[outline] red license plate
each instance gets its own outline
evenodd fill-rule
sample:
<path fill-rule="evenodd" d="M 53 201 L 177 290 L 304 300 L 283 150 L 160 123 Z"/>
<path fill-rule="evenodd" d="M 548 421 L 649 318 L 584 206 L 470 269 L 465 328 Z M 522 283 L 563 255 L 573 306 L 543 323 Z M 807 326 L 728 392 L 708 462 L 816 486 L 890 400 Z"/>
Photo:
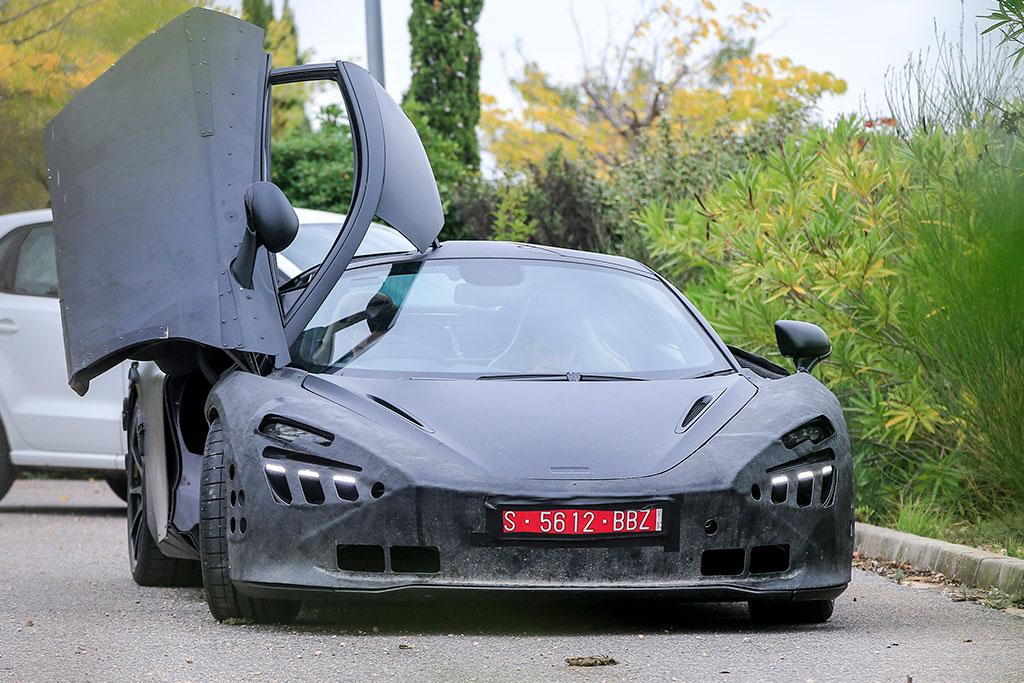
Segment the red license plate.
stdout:
<path fill-rule="evenodd" d="M 580 508 L 534 509 L 509 508 L 501 509 L 501 531 L 504 536 L 588 536 L 595 535 L 610 536 L 642 534 L 656 534 L 663 531 L 663 507 L 630 509 L 594 509 Z"/>

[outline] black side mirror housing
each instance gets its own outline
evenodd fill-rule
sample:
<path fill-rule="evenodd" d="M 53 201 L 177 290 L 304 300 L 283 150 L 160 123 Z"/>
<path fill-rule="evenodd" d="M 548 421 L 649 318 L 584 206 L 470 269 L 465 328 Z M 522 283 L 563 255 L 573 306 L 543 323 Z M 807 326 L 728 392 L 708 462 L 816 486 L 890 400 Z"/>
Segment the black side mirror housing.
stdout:
<path fill-rule="evenodd" d="M 245 191 L 245 207 L 247 222 L 247 227 L 237 255 L 231 264 L 232 274 L 243 287 L 249 289 L 253 288 L 253 277 L 257 248 L 262 246 L 272 253 L 278 253 L 288 247 L 294 240 L 299 228 L 299 221 L 292 206 L 284 194 L 274 183 L 265 181 L 251 184 Z"/>
<path fill-rule="evenodd" d="M 806 322 L 790 320 L 778 320 L 774 326 L 778 347 L 782 355 L 792 359 L 797 372 L 809 372 L 822 360 L 831 354 L 832 348 L 830 341 L 826 333 L 817 325 Z"/>

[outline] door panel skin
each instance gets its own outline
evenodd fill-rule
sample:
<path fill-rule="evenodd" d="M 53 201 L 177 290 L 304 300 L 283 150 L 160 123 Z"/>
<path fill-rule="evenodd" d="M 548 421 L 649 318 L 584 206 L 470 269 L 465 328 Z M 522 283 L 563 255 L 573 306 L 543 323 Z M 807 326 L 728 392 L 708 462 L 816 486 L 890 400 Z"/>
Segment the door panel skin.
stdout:
<path fill-rule="evenodd" d="M 196 7 L 149 36 L 70 101 L 43 132 L 55 229 L 68 374 L 73 389 L 84 395 L 92 377 L 130 357 L 145 359 L 157 357 L 167 341 L 180 348 L 182 342 L 271 356 L 288 355 L 269 255 L 261 248 L 252 289 L 244 289 L 231 276 L 230 267 L 246 229 L 245 190 L 260 177 L 260 148 L 269 57 L 262 49 L 263 29 L 224 14 Z"/>
<path fill-rule="evenodd" d="M 274 358 L 278 367 L 290 362 L 288 349 L 348 265 L 374 217 L 381 216 L 423 252 L 436 239 L 445 218 L 428 158 L 416 130 L 401 109 L 364 69 L 346 62 L 270 70 L 270 57 L 262 50 L 263 30 L 215 11 L 195 7 L 145 39 L 70 102 L 46 128 L 44 139 L 55 228 L 68 375 L 73 390 L 84 395 L 92 378 L 128 358 L 152 360 L 187 343 Z M 354 193 L 341 235 L 283 320 L 270 255 L 261 247 L 251 289 L 235 280 L 229 269 L 247 229 L 244 198 L 247 185 L 268 177 L 269 90 L 274 83 L 335 79 L 345 100 L 354 139 Z"/>

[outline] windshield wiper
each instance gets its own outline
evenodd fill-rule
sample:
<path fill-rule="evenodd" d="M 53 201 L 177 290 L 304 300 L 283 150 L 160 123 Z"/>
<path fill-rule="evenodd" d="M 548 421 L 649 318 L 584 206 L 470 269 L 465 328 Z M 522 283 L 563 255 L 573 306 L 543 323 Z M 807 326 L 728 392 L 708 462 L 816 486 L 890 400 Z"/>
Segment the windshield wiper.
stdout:
<path fill-rule="evenodd" d="M 550 381 L 646 381 L 646 378 L 624 375 L 587 374 L 574 372 L 566 373 L 513 373 L 482 375 L 476 379 L 483 380 L 527 380 Z"/>
<path fill-rule="evenodd" d="M 722 369 L 703 373 L 686 377 L 686 379 L 698 379 L 731 374 L 735 374 L 737 372 L 733 369 L 729 368 L 730 369 Z"/>

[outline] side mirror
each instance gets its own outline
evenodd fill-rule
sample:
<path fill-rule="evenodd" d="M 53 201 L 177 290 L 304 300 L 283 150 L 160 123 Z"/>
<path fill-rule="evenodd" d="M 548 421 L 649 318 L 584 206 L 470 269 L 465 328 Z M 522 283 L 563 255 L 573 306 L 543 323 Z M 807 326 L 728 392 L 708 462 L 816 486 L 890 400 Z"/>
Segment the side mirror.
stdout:
<path fill-rule="evenodd" d="M 237 255 L 231 264 L 232 274 L 243 287 L 249 289 L 253 288 L 253 277 L 257 248 L 262 246 L 272 253 L 278 253 L 288 247 L 294 240 L 299 227 L 299 221 L 292 206 L 281 190 L 273 182 L 259 182 L 251 184 L 245 191 L 245 206 L 247 227 Z"/>
<path fill-rule="evenodd" d="M 810 372 L 820 361 L 829 356 L 832 350 L 830 341 L 826 333 L 818 326 L 811 323 L 791 320 L 778 320 L 774 326 L 778 347 L 782 355 L 792 359 L 798 372 Z"/>

